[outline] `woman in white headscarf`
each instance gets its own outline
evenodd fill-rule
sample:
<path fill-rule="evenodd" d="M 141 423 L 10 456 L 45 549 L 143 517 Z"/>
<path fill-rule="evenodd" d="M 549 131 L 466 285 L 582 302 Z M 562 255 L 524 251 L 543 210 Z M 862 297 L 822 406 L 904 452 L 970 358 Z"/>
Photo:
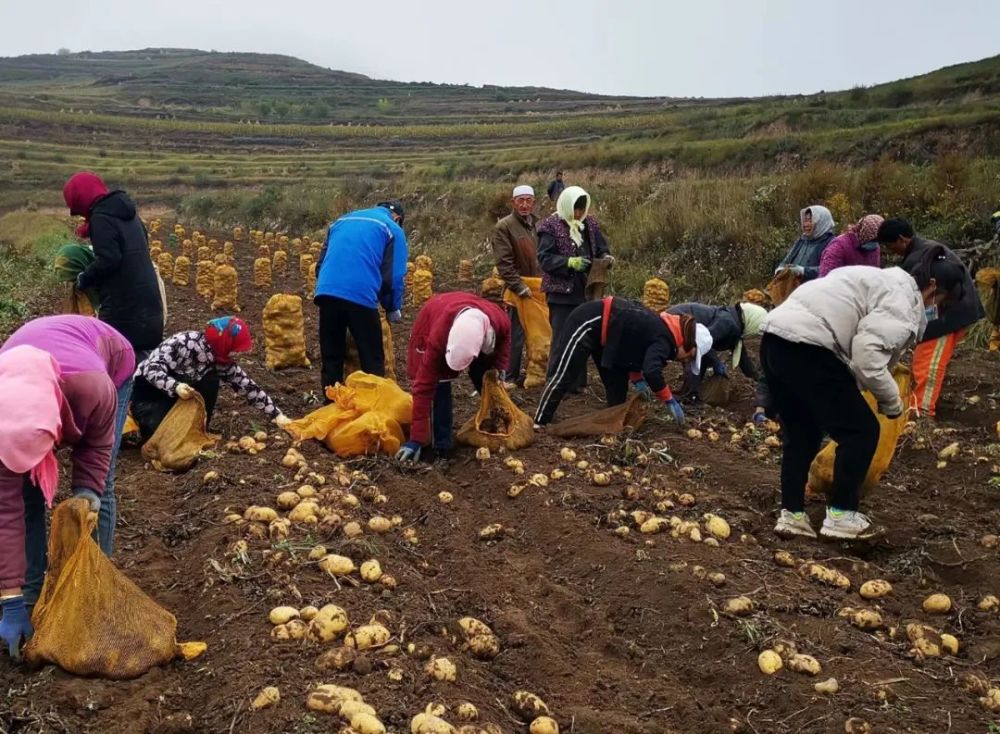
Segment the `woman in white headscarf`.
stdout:
<path fill-rule="evenodd" d="M 586 301 L 586 284 L 594 260 L 606 258 L 613 262 L 596 218 L 588 213 L 592 204 L 590 194 L 577 185 L 565 188 L 558 198 L 556 212 L 544 220 L 539 226 L 538 260 L 543 272 L 542 290 L 546 295 L 552 332 L 552 345 L 557 343 L 567 318 L 574 309 Z M 577 391 L 587 384 L 585 371 L 573 387 L 573 391 Z M 549 378 L 554 368 L 554 361 L 550 355 Z"/>
<path fill-rule="evenodd" d="M 813 205 L 800 210 L 801 235 L 792 246 L 785 257 L 776 268 L 775 275 L 784 270 L 791 270 L 802 282 L 814 279 L 819 276 L 821 258 L 826 247 L 835 236 L 835 225 L 833 217 L 828 208 L 818 205 Z"/>

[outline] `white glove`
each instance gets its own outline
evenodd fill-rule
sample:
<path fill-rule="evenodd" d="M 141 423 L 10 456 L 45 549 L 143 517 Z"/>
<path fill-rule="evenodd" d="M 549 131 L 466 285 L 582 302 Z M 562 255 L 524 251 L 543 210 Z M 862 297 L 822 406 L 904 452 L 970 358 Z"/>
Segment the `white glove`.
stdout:
<path fill-rule="evenodd" d="M 176 387 L 176 395 L 182 400 L 188 400 L 193 398 L 197 391 L 189 385 L 185 383 L 178 383 Z"/>

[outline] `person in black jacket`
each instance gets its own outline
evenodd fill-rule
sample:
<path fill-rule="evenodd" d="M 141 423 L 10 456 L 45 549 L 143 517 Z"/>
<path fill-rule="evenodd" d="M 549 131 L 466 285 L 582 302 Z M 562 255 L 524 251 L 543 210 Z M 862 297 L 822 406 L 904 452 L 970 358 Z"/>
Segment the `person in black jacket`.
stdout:
<path fill-rule="evenodd" d="M 605 387 L 608 407 L 625 403 L 630 381 L 634 383 L 637 390 L 658 398 L 670 411 L 678 426 L 683 424 L 684 412 L 664 379 L 663 370 L 668 361 L 699 361 L 697 326 L 691 317 L 664 313 L 657 315 L 639 303 L 622 298 L 608 297 L 601 300 L 584 303 L 575 309 L 567 320 L 562 334 L 553 347 L 555 369 L 550 375 L 536 412 L 535 423 L 540 426 L 550 423 L 560 403 L 582 372 L 586 370 L 588 358 L 593 358 Z"/>
<path fill-rule="evenodd" d="M 98 318 L 120 332 L 131 344 L 138 363 L 163 340 L 164 312 L 157 276 L 149 254 L 147 234 L 133 201 L 122 191 L 110 191 L 98 175 L 90 172 L 78 172 L 70 178 L 62 191 L 71 215 L 84 217 L 84 221 L 77 230 L 78 237 L 91 240 L 95 261 L 77 276 L 76 287 L 80 292 L 95 291 L 98 295 Z M 115 465 L 134 383 L 131 377 L 118 389 L 116 422 L 110 468 L 102 498 L 102 514 L 110 512 L 112 533 L 108 539 L 101 537 L 102 549 L 110 558 L 113 546 L 113 532 L 116 516 L 116 500 L 114 491 Z"/>
<path fill-rule="evenodd" d="M 972 277 L 964 263 L 946 245 L 916 235 L 911 225 L 905 219 L 886 219 L 879 228 L 877 238 L 880 244 L 892 253 L 902 258 L 901 267 L 913 276 L 926 258 L 926 253 L 933 248 L 941 248 L 943 259 L 961 267 L 965 276 L 948 308 L 939 315 L 937 307 L 928 307 L 928 325 L 913 353 L 913 398 L 917 414 L 935 418 L 937 404 L 949 364 L 955 349 L 962 340 L 968 328 L 986 315 Z"/>

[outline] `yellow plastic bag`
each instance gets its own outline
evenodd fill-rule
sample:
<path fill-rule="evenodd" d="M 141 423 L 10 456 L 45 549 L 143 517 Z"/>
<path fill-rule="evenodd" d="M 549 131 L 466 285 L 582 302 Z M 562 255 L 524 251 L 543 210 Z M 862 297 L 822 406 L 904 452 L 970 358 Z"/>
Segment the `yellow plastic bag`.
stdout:
<path fill-rule="evenodd" d="M 271 370 L 296 367 L 309 367 L 311 362 L 307 359 L 304 332 L 304 321 L 301 297 L 295 295 L 275 294 L 268 299 L 263 312 L 263 323 L 265 335 L 266 367 Z"/>
<path fill-rule="evenodd" d="M 362 414 L 349 423 L 341 426 L 329 434 L 324 441 L 327 448 L 342 458 L 381 453 L 394 456 L 404 441 L 403 431 L 399 423 L 383 413 L 372 411 Z"/>
<path fill-rule="evenodd" d="M 797 275 L 790 269 L 787 268 L 780 271 L 770 282 L 765 289 L 766 292 L 774 306 L 778 306 L 786 300 L 803 281 L 801 277 Z"/>
<path fill-rule="evenodd" d="M 196 393 L 192 398 L 184 400 L 178 399 L 151 437 L 142 447 L 142 457 L 151 462 L 152 466 L 159 471 L 186 471 L 194 464 L 202 450 L 215 445 L 220 437 L 206 433 L 207 419 L 205 406 L 201 395 Z"/>
<path fill-rule="evenodd" d="M 879 481 L 890 465 L 900 436 L 905 428 L 908 418 L 907 410 L 896 419 L 891 419 L 877 412 L 877 401 L 869 391 L 864 391 L 863 395 L 869 406 L 878 418 L 880 433 L 878 445 L 861 488 L 862 496 L 876 487 Z M 813 495 L 829 494 L 832 488 L 837 444 L 830 440 L 814 459 L 810 467 L 808 483 L 808 492 Z M 906 366 L 897 365 L 893 372 L 904 405 L 909 405 L 911 396 L 911 372 Z"/>
<path fill-rule="evenodd" d="M 670 299 L 670 290 L 668 284 L 659 278 L 653 277 L 645 282 L 643 290 L 642 303 L 649 309 L 657 313 L 661 313 L 669 307 Z"/>
<path fill-rule="evenodd" d="M 485 375 L 479 411 L 457 433 L 458 442 L 475 447 L 486 447 L 492 450 L 498 450 L 503 447 L 513 450 L 523 448 L 532 444 L 534 440 L 533 420 L 514 404 L 499 381 L 496 371 L 492 370 Z"/>
<path fill-rule="evenodd" d="M 412 396 L 401 388 L 393 380 L 368 374 L 357 370 L 347 377 L 344 385 L 338 385 L 326 390 L 327 396 L 339 403 L 344 403 L 361 412 L 378 412 L 391 418 L 402 425 L 409 425 L 412 421 Z"/>
<path fill-rule="evenodd" d="M 206 651 L 205 643 L 176 643 L 176 617 L 155 602 L 111 563 L 91 537 L 96 521 L 96 513 L 89 513 L 89 503 L 82 499 L 70 499 L 59 504 L 53 512 L 48 549 L 49 564 L 41 594 L 32 616 L 35 633 L 24 649 L 26 662 L 33 667 L 52 662 L 71 674 L 112 679 L 128 679 L 140 676 L 153 667 L 167 663 L 176 658 L 193 659 Z"/>
<path fill-rule="evenodd" d="M 552 335 L 546 298 L 541 289 L 542 278 L 523 278 L 524 283 L 531 289 L 531 296 L 525 299 L 507 290 L 504 295 L 504 302 L 513 307 L 524 330 L 527 356 L 526 376 L 524 386 L 528 389 L 545 386 L 546 374 Z"/>
<path fill-rule="evenodd" d="M 353 407 L 337 403 L 331 403 L 315 410 L 285 426 L 285 430 L 291 435 L 293 439 L 300 442 L 309 439 L 324 440 L 331 432 L 355 419 L 359 415 Z"/>

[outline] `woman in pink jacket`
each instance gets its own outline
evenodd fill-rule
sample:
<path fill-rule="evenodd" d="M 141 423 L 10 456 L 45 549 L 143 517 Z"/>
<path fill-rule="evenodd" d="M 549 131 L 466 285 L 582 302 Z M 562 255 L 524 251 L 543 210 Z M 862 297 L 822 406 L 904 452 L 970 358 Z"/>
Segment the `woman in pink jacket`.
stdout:
<path fill-rule="evenodd" d="M 861 218 L 856 224 L 850 225 L 847 231 L 831 240 L 822 253 L 819 268 L 819 277 L 824 277 L 837 268 L 856 265 L 880 267 L 880 248 L 877 239 L 878 230 L 884 220 L 880 215 L 870 214 Z"/>
<path fill-rule="evenodd" d="M 94 512 L 101 512 L 98 529 L 100 537 L 112 532 L 114 520 L 100 503 L 106 478 L 113 461 L 118 388 L 130 379 L 135 369 L 134 349 L 116 329 L 94 318 L 72 315 L 39 318 L 20 327 L 0 349 L 0 473 L 0 604 L 3 614 L 0 620 L 0 638 L 14 658 L 19 656 L 21 642 L 31 636 L 30 611 L 39 596 L 47 563 L 46 505 L 51 507 L 59 484 L 59 466 L 54 451 L 63 446 L 71 447 L 71 489 L 76 496 L 88 499 Z"/>

